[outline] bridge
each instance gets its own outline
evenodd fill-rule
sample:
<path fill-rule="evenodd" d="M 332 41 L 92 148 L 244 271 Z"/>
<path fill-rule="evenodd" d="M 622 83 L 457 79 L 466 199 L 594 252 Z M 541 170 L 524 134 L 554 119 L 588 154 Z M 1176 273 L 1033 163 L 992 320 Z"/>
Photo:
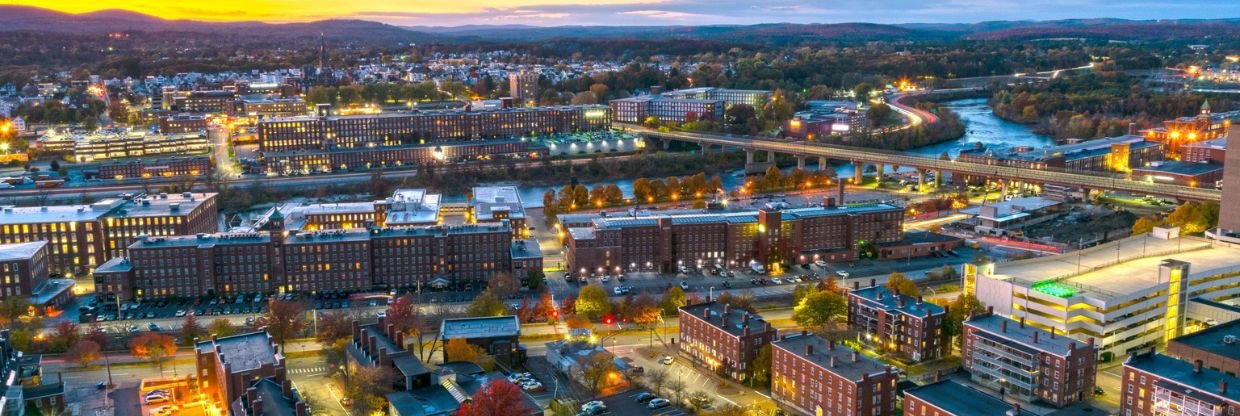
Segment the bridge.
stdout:
<path fill-rule="evenodd" d="M 1051 184 L 1083 188 L 1087 190 L 1103 190 L 1166 197 L 1187 201 L 1220 201 L 1221 190 L 1161 184 L 1133 180 L 1123 175 L 1103 172 L 1023 168 L 935 158 L 894 151 L 801 141 L 790 141 L 724 134 L 674 131 L 660 131 L 626 123 L 612 123 L 617 127 L 628 129 L 649 138 L 700 144 L 705 152 L 714 146 L 744 150 L 747 154 L 747 163 L 753 163 L 754 151 L 768 151 L 768 162 L 773 162 L 775 154 L 788 154 L 797 158 L 799 167 L 804 168 L 806 158 L 819 158 L 820 167 L 828 160 L 850 161 L 859 166 L 868 163 L 914 168 L 921 172 L 950 173 L 974 177 L 981 177 L 1037 184 Z"/>

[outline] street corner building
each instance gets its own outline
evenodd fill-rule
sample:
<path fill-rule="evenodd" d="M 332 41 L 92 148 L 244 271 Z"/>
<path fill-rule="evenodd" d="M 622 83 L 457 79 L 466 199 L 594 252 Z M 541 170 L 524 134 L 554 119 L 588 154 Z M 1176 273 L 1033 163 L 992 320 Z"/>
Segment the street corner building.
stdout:
<path fill-rule="evenodd" d="M 730 308 L 730 305 L 713 302 L 708 299 L 707 302 L 679 307 L 680 353 L 688 357 L 693 364 L 739 381 L 747 380 L 754 370 L 750 365 L 763 346 L 770 344 L 776 336 L 776 330 L 759 315 L 743 310 Z"/>
<path fill-rule="evenodd" d="M 782 336 L 772 344 L 772 398 L 781 405 L 792 409 L 798 414 L 809 415 L 858 416 L 887 416 L 895 413 L 897 374 L 893 368 L 821 337 L 802 331 L 801 335 Z"/>
<path fill-rule="evenodd" d="M 1133 353 L 1124 363 L 1122 386 L 1121 415 L 1128 416 L 1189 415 L 1233 415 L 1240 410 L 1240 388 L 1236 376 L 1203 367 L 1202 361 L 1187 362 L 1151 350 Z"/>
<path fill-rule="evenodd" d="M 214 411 L 237 416 L 283 415 L 288 416 L 304 416 L 309 414 L 309 407 L 289 378 L 284 356 L 265 329 L 255 332 L 224 337 L 211 336 L 209 340 L 195 340 L 195 359 L 198 390 L 204 394 Z"/>
<path fill-rule="evenodd" d="M 1060 408 L 1092 398 L 1096 380 L 1096 361 L 1098 353 L 1092 337 L 1085 343 L 1060 333 L 1053 327 L 1048 331 L 1026 324 L 1023 318 L 1018 321 L 995 315 L 992 308 L 985 313 L 975 315 L 964 321 L 962 351 L 962 364 L 974 382 L 997 391 L 1002 390 L 1009 396 L 1029 403 L 1036 399 Z"/>
<path fill-rule="evenodd" d="M 913 297 L 893 292 L 884 286 L 877 286 L 875 280 L 871 279 L 869 287 L 861 288 L 859 282 L 855 282 L 852 290 L 848 291 L 848 320 L 850 327 L 858 331 L 859 341 L 888 352 L 894 353 L 914 362 L 938 359 L 944 356 L 950 347 L 943 326 L 947 313 L 947 308 L 924 301 L 921 296 Z"/>

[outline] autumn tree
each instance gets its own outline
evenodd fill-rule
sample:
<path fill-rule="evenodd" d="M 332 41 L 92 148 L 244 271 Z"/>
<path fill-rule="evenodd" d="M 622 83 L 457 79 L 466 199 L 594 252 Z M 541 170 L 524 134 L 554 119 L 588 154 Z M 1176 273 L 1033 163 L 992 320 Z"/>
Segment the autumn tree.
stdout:
<path fill-rule="evenodd" d="M 218 337 L 225 337 L 233 335 L 237 333 L 237 329 L 228 319 L 222 318 L 217 318 L 212 321 L 207 330 L 208 334 L 217 336 Z"/>
<path fill-rule="evenodd" d="M 59 351 L 64 351 L 76 344 L 81 340 L 81 336 L 78 325 L 71 321 L 59 321 L 52 327 L 51 343 L 54 350 Z"/>
<path fill-rule="evenodd" d="M 93 341 L 89 340 L 82 340 L 71 347 L 64 353 L 64 359 L 69 362 L 75 363 L 83 367 L 90 365 L 93 362 L 102 358 L 100 345 Z"/>
<path fill-rule="evenodd" d="M 463 337 L 450 338 L 445 344 L 444 349 L 444 361 L 465 361 L 472 362 L 489 371 L 494 368 L 495 362 L 494 357 L 488 355 L 484 349 L 476 345 L 468 343 Z"/>
<path fill-rule="evenodd" d="M 887 289 L 895 295 L 916 296 L 920 291 L 915 282 L 912 281 L 903 274 L 899 272 L 892 272 L 885 285 Z"/>
<path fill-rule="evenodd" d="M 600 285 L 592 284 L 580 290 L 576 303 L 576 308 L 575 313 L 586 317 L 592 320 L 597 320 L 611 312 L 612 305 L 606 292 Z"/>
<path fill-rule="evenodd" d="M 529 414 L 532 409 L 525 403 L 521 390 L 514 384 L 502 378 L 492 378 L 488 383 L 474 393 L 469 401 L 462 403 L 455 415 L 460 416 L 498 416 L 521 415 Z"/>
<path fill-rule="evenodd" d="M 1135 221 L 1132 227 L 1131 234 L 1136 235 L 1143 234 L 1152 232 L 1155 227 L 1159 226 L 1159 222 L 1156 218 L 1150 217 L 1141 217 Z"/>
<path fill-rule="evenodd" d="M 811 288 L 808 292 L 801 297 L 794 307 L 792 317 L 801 326 L 816 326 L 828 324 L 837 317 L 844 315 L 847 311 L 847 301 L 838 293 L 818 290 Z"/>
<path fill-rule="evenodd" d="M 716 303 L 728 305 L 732 308 L 752 312 L 756 312 L 756 308 L 753 304 L 752 296 L 744 295 L 733 295 L 729 292 L 722 292 L 716 301 Z"/>
<path fill-rule="evenodd" d="M 349 378 L 346 389 L 346 396 L 354 400 L 353 411 L 357 414 L 369 415 L 384 408 L 386 402 L 385 395 L 394 391 L 393 387 L 397 379 L 392 367 L 386 366 L 375 366 L 371 367 L 361 366 Z"/>
<path fill-rule="evenodd" d="M 984 312 L 985 307 L 975 295 L 966 293 L 960 295 L 949 304 L 948 311 L 944 324 L 944 330 L 947 335 L 954 338 L 958 337 L 962 334 L 963 328 L 963 321 L 973 314 Z"/>
<path fill-rule="evenodd" d="M 288 340 L 298 335 L 304 330 L 306 323 L 304 305 L 298 302 L 274 299 L 269 302 L 268 312 L 255 322 L 257 327 L 265 326 L 274 341 L 280 344 L 282 350 Z"/>
<path fill-rule="evenodd" d="M 678 308 L 686 305 L 686 294 L 679 286 L 670 286 L 665 292 L 662 297 L 660 304 L 666 316 L 673 316 L 678 314 Z"/>
<path fill-rule="evenodd" d="M 582 379 L 584 385 L 592 395 L 597 395 L 603 385 L 603 381 L 611 374 L 616 372 L 616 367 L 611 354 L 601 353 L 591 354 L 582 364 Z"/>
<path fill-rule="evenodd" d="M 772 357 L 772 350 L 770 344 L 765 344 L 759 351 L 752 361 L 749 368 L 753 371 L 751 380 L 758 385 L 763 386 L 768 386 L 771 379 Z"/>
<path fill-rule="evenodd" d="M 340 367 L 345 364 L 345 347 L 352 336 L 352 325 L 353 317 L 342 311 L 320 313 L 317 317 L 317 330 L 314 338 L 323 348 L 326 352 L 327 362 Z"/>
<path fill-rule="evenodd" d="M 201 337 L 203 334 L 203 329 L 197 322 L 195 315 L 191 313 L 187 313 L 184 318 L 180 334 L 180 339 L 183 345 L 193 345 L 195 339 Z"/>
<path fill-rule="evenodd" d="M 132 355 L 137 358 L 150 360 L 158 365 L 162 374 L 164 360 L 168 357 L 175 356 L 177 349 L 176 341 L 173 337 L 153 332 L 144 332 L 130 341 L 130 350 Z"/>
<path fill-rule="evenodd" d="M 488 289 L 487 289 L 474 298 L 466 307 L 466 314 L 471 317 L 482 317 L 501 316 L 507 313 L 506 307 L 500 299 Z"/>
<path fill-rule="evenodd" d="M 592 324 L 589 319 L 583 316 L 578 315 L 574 315 L 567 318 L 566 321 L 566 326 L 571 329 L 587 329 L 592 327 Z"/>

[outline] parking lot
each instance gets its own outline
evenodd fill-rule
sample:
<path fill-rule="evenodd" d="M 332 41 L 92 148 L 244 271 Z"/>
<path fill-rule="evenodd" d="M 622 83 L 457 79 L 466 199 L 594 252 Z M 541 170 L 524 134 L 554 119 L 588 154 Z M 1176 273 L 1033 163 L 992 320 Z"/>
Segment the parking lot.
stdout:
<path fill-rule="evenodd" d="M 645 389 L 631 389 L 631 390 L 598 399 L 604 403 L 607 409 L 607 414 L 628 416 L 630 415 L 684 416 L 688 413 L 684 410 L 677 407 L 678 406 L 670 405 L 656 409 L 649 409 L 648 404 L 651 400 L 642 401 L 638 401 L 638 397 L 645 393 L 653 393 Z"/>

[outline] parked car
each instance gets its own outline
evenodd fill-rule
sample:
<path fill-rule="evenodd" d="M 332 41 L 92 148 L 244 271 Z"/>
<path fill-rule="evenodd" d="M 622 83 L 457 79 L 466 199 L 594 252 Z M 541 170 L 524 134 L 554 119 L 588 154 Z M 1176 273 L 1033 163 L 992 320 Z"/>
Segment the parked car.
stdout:
<path fill-rule="evenodd" d="M 680 288 L 681 286 L 682 290 L 689 290 L 689 286 L 687 282 L 688 281 L 682 280 L 680 283 Z"/>
<path fill-rule="evenodd" d="M 814 262 L 815 265 L 819 267 L 826 267 L 827 263 L 823 260 L 818 260 Z"/>
<path fill-rule="evenodd" d="M 665 365 L 670 365 L 673 363 L 674 359 L 671 355 L 666 355 L 661 358 L 660 357 L 659 363 Z"/>
<path fill-rule="evenodd" d="M 606 283 L 608 283 L 610 280 L 610 275 L 603 275 L 601 278 L 601 282 Z"/>
<path fill-rule="evenodd" d="M 837 271 L 836 270 L 836 275 L 842 278 L 849 278 L 850 274 L 848 271 L 841 270 Z"/>
<path fill-rule="evenodd" d="M 647 405 L 647 409 L 657 409 L 665 407 L 670 406 L 670 402 L 668 400 L 661 398 L 653 398 Z"/>
<path fill-rule="evenodd" d="M 659 398 L 657 396 L 648 392 L 644 392 L 639 394 L 636 398 L 636 402 L 641 403 L 647 402 L 653 399 Z"/>

